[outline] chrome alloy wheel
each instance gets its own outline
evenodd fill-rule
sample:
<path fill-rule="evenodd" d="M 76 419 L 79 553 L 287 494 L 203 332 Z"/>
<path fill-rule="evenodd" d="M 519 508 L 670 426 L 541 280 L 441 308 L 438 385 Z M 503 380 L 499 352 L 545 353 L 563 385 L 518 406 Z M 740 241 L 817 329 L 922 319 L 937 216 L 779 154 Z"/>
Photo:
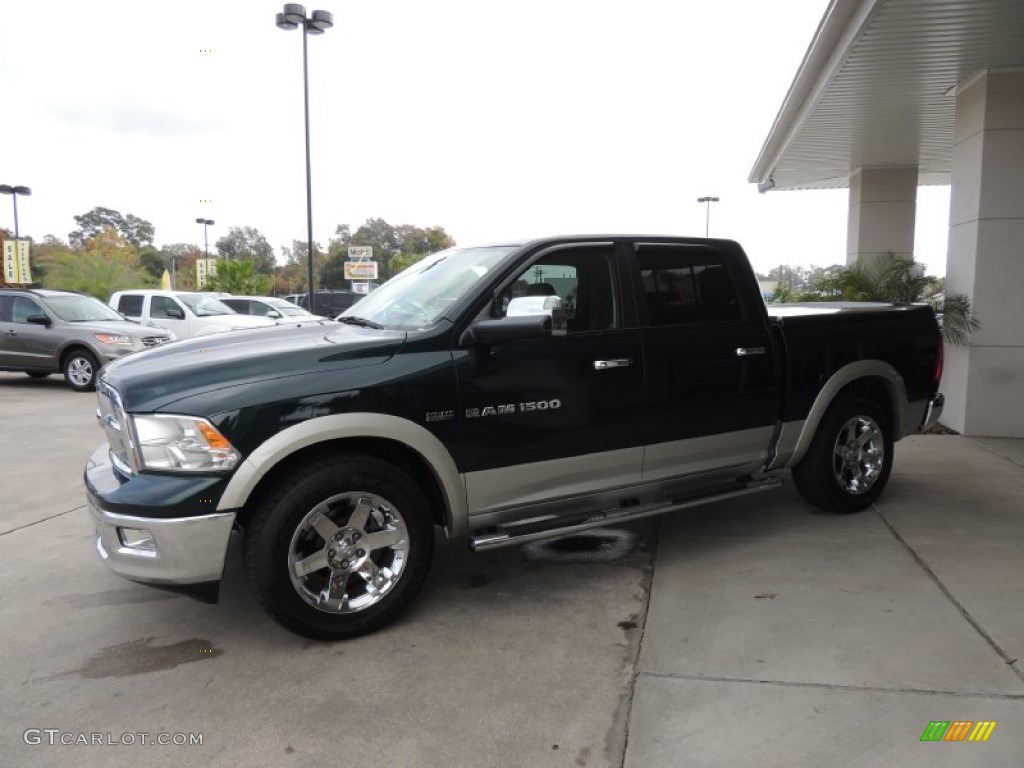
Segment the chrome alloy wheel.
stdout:
<path fill-rule="evenodd" d="M 874 420 L 866 416 L 855 416 L 847 421 L 838 433 L 833 454 L 833 469 L 835 478 L 843 492 L 856 495 L 865 493 L 872 488 L 881 473 L 885 457 L 884 433 Z"/>
<path fill-rule="evenodd" d="M 86 387 L 91 383 L 94 373 L 92 363 L 87 359 L 80 356 L 75 356 L 68 364 L 67 371 L 67 375 L 73 384 L 78 387 Z"/>
<path fill-rule="evenodd" d="M 318 504 L 305 515 L 292 536 L 288 552 L 288 569 L 294 588 L 306 603 L 322 611 L 338 614 L 352 613 L 364 610 L 376 604 L 388 594 L 400 579 L 409 556 L 409 536 L 405 521 L 395 507 L 383 497 L 371 493 L 351 492 L 332 496 Z"/>

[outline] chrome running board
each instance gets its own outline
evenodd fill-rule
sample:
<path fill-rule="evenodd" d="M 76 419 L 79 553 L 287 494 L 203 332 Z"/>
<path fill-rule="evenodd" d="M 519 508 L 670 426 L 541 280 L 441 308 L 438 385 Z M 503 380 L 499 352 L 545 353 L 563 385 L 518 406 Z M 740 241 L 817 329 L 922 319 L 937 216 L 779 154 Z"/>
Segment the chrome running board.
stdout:
<path fill-rule="evenodd" d="M 781 487 L 783 482 L 777 478 L 765 478 L 721 486 L 698 495 L 686 496 L 644 504 L 621 506 L 588 514 L 565 517 L 552 516 L 527 520 L 499 526 L 494 530 L 470 537 L 470 546 L 473 551 L 483 551 L 541 539 L 564 535 L 599 527 L 636 520 L 678 510 L 730 499 Z"/>

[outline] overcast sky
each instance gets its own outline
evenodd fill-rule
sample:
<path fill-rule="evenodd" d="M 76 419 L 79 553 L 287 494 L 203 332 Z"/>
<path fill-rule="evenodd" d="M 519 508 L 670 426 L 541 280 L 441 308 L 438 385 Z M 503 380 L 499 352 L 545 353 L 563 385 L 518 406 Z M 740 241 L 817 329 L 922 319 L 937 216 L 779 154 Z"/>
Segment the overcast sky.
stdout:
<path fill-rule="evenodd" d="M 324 245 L 340 222 L 356 227 L 368 218 L 444 228 L 462 245 L 567 233 L 623 232 L 704 235 L 706 209 L 695 198 L 713 194 L 710 235 L 739 240 L 761 272 L 777 264 L 824 265 L 845 261 L 847 191 L 758 193 L 746 180 L 828 0 L 720 0 L 704 3 L 675 0 L 526 0 L 502 4 L 469 0 L 378 0 L 356 3 L 326 0 L 311 6 L 333 12 L 336 27 L 309 41 L 314 237 Z M 211 243 L 231 226 L 255 226 L 276 248 L 306 236 L 301 33 L 277 30 L 273 20 L 283 3 L 258 0 L 68 1 L 3 3 L 0 81 L 5 117 L 0 128 L 0 183 L 31 186 L 33 197 L 18 200 L 21 233 L 66 238 L 77 215 L 99 205 L 139 216 L 155 224 L 157 244 L 203 241 L 197 217 L 212 218 Z M 916 254 L 934 275 L 945 273 L 949 191 L 942 187 L 919 189 Z M 10 198 L 0 198 L 0 225 L 13 228 Z"/>

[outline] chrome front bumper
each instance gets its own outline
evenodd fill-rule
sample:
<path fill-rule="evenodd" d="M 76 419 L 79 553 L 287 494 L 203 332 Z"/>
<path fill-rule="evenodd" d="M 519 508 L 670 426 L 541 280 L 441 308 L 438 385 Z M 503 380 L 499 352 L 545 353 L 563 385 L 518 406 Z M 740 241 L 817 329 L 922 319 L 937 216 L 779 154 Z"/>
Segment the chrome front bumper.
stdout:
<path fill-rule="evenodd" d="M 944 405 L 944 397 L 940 392 L 929 400 L 921 426 L 920 431 L 926 430 L 935 424 L 941 416 Z"/>
<path fill-rule="evenodd" d="M 96 526 L 96 549 L 100 557 L 114 573 L 132 580 L 160 585 L 183 585 L 221 581 L 227 547 L 235 516 L 234 512 L 173 519 L 145 518 L 112 513 L 98 508 L 90 501 L 89 510 Z M 144 547 L 130 545 L 133 539 L 147 538 L 143 532 L 149 532 L 149 540 Z"/>

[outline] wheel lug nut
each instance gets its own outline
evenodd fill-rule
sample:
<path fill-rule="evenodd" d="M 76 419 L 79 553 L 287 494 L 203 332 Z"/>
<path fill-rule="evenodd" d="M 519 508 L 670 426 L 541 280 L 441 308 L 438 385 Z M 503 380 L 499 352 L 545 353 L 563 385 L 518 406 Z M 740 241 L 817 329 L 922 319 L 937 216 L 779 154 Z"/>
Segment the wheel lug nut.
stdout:
<path fill-rule="evenodd" d="M 342 568 L 348 568 L 349 566 L 349 561 L 347 560 L 342 560 L 341 565 Z"/>
<path fill-rule="evenodd" d="M 365 555 L 365 551 L 361 549 L 358 549 L 356 553 L 358 557 L 362 557 Z"/>
<path fill-rule="evenodd" d="M 354 532 L 352 536 L 352 540 L 355 541 L 359 540 L 361 538 L 361 534 L 357 532 Z"/>
<path fill-rule="evenodd" d="M 332 549 L 328 550 L 328 557 L 333 559 L 336 555 L 336 550 Z"/>

